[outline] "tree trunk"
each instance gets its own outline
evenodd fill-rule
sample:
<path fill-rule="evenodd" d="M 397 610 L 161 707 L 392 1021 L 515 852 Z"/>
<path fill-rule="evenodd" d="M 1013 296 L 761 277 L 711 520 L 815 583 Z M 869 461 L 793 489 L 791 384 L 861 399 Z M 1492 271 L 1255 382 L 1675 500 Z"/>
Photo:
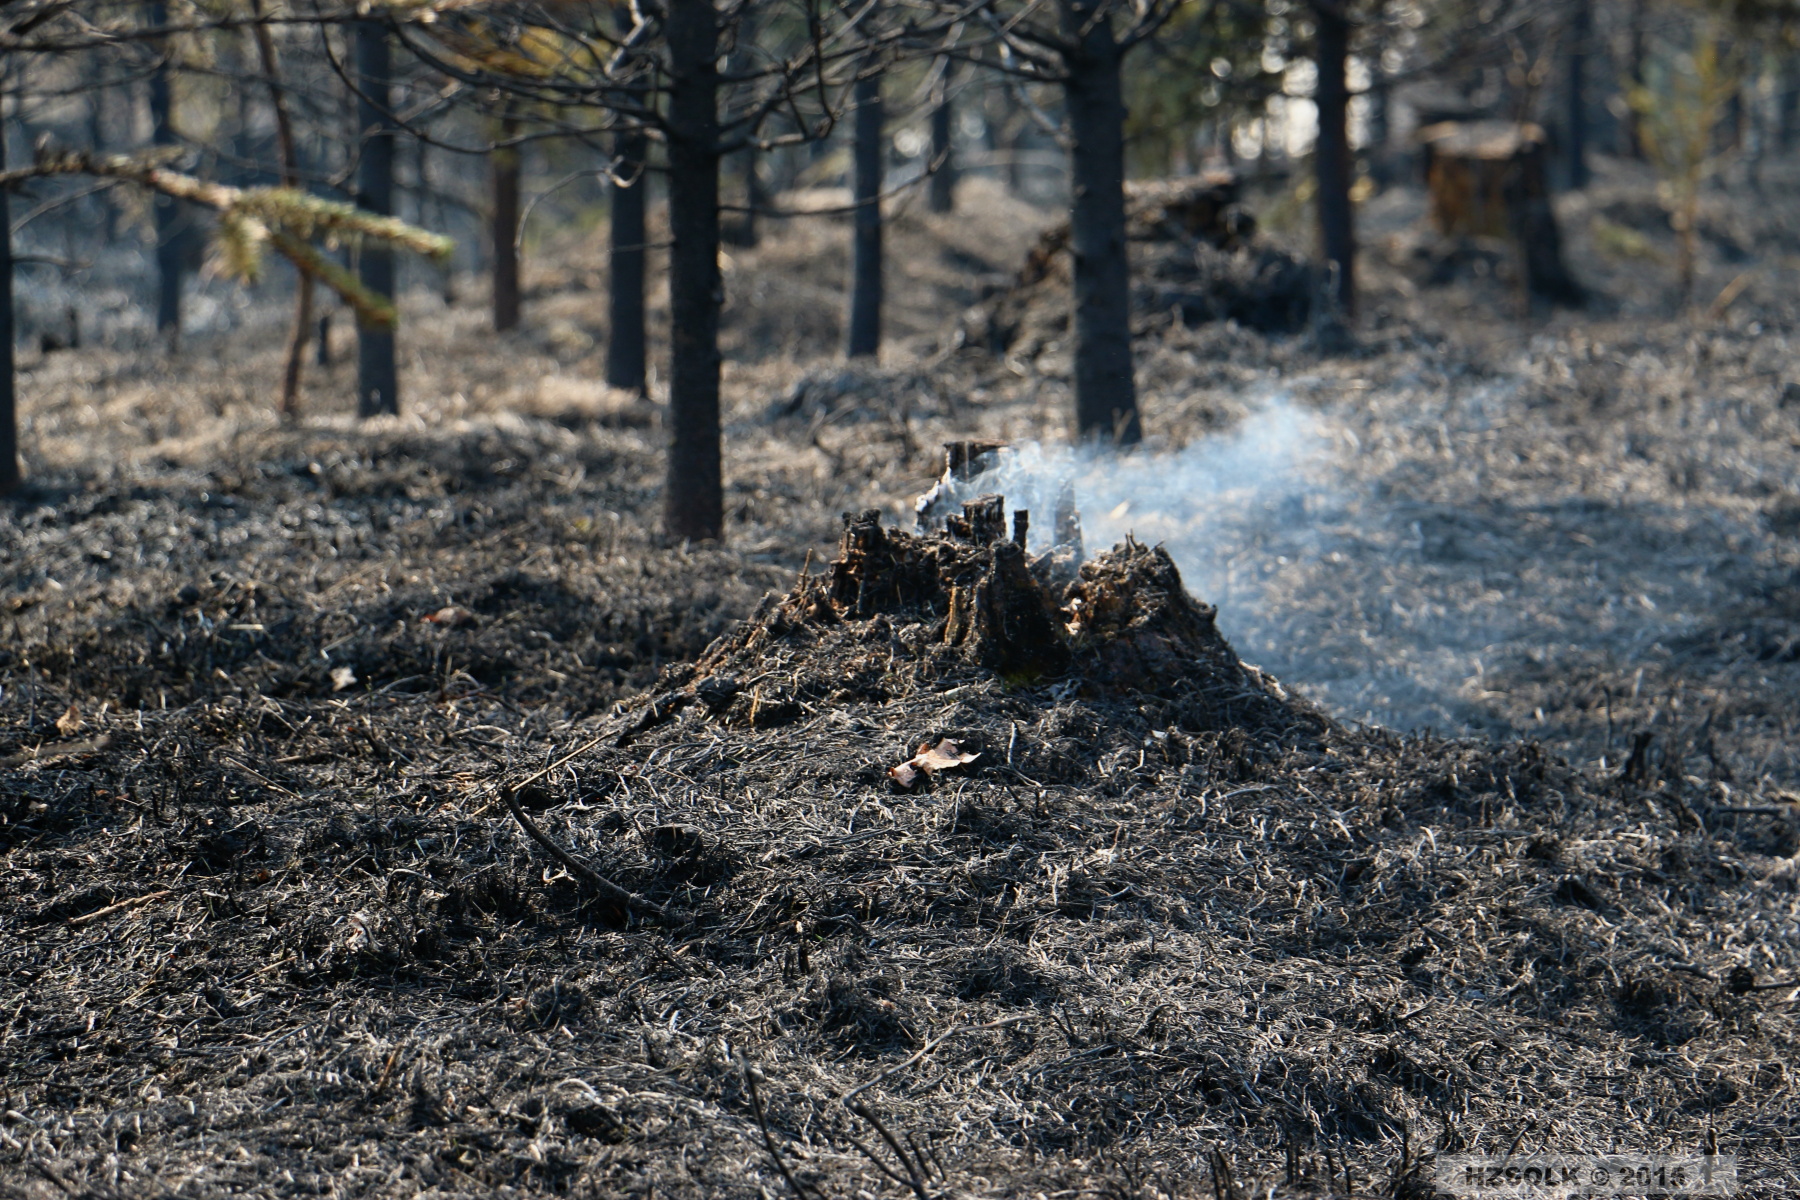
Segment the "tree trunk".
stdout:
<path fill-rule="evenodd" d="M 392 215 L 394 133 L 389 119 L 391 70 L 390 49 L 384 25 L 367 19 L 354 25 L 355 63 L 360 96 L 358 102 L 358 126 L 361 138 L 357 201 L 362 208 L 381 215 Z M 360 417 L 399 413 L 394 329 L 375 329 L 358 321 L 358 412 Z M 371 291 L 390 300 L 394 297 L 394 263 L 391 249 L 378 239 L 366 239 L 359 250 L 359 280 Z"/>
<path fill-rule="evenodd" d="M 1317 208 L 1322 256 L 1336 275 L 1336 302 L 1343 317 L 1354 316 L 1356 302 L 1354 213 L 1351 199 L 1352 161 L 1348 130 L 1349 95 L 1346 74 L 1350 28 L 1341 0 L 1315 0 L 1318 132 L 1315 153 Z"/>
<path fill-rule="evenodd" d="M 645 295 L 646 253 L 647 139 L 641 131 L 624 131 L 616 137 L 614 179 L 630 181 L 624 185 L 614 181 L 611 190 L 609 325 L 606 373 L 608 385 L 646 395 L 647 370 Z"/>
<path fill-rule="evenodd" d="M 1777 69 L 1776 114 L 1776 147 L 1784 152 L 1791 150 L 1800 139 L 1800 65 L 1790 53 L 1783 56 Z"/>
<path fill-rule="evenodd" d="M 1567 67 L 1566 102 L 1567 179 L 1570 190 L 1579 190 L 1586 187 L 1590 179 L 1586 154 L 1587 122 L 1585 80 L 1587 55 L 1593 32 L 1591 0 L 1574 0 L 1569 35 L 1571 39 Z"/>
<path fill-rule="evenodd" d="M 510 331 L 519 325 L 521 303 L 518 247 L 520 216 L 520 152 L 517 147 L 501 144 L 490 155 L 492 171 L 492 236 L 494 263 L 492 277 L 493 322 L 496 332 Z M 516 136 L 519 127 L 515 118 L 508 116 L 501 121 L 502 144 Z"/>
<path fill-rule="evenodd" d="M 1646 15 L 1647 0 L 1632 0 L 1628 20 L 1624 69 L 1624 84 L 1628 91 L 1622 117 L 1624 138 L 1627 154 L 1634 159 L 1644 159 L 1645 151 L 1640 123 L 1642 118 L 1637 109 L 1637 93 L 1645 84 L 1644 70 L 1646 58 Z"/>
<path fill-rule="evenodd" d="M 301 186 L 299 152 L 280 74 L 279 62 L 271 30 L 263 20 L 263 0 L 252 0 L 252 12 L 257 19 L 254 34 L 276 121 L 277 141 L 281 162 L 281 179 L 284 186 L 297 189 Z M 280 411 L 284 419 L 293 420 L 299 416 L 299 398 L 306 351 L 311 334 L 313 315 L 313 279 L 308 273 L 297 271 L 295 313 L 284 366 Z"/>
<path fill-rule="evenodd" d="M 171 347 L 178 345 L 181 329 L 181 308 L 186 240 L 187 214 L 177 199 L 157 192 L 151 200 L 156 241 L 155 256 L 158 272 L 157 330 L 168 337 Z M 172 123 L 172 88 L 167 56 L 171 50 L 166 45 L 159 47 L 160 57 L 149 78 L 149 95 L 153 145 L 159 147 L 176 145 L 177 139 Z M 162 28 L 168 24 L 167 4 L 162 0 L 155 0 L 147 7 L 147 18 L 152 28 Z"/>
<path fill-rule="evenodd" d="M 950 95 L 949 68 L 946 68 L 939 95 L 930 115 L 931 156 L 930 160 L 932 171 L 928 195 L 928 208 L 932 213 L 947 214 L 954 210 L 954 192 L 957 179 L 954 145 L 955 110 Z"/>
<path fill-rule="evenodd" d="M 1073 144 L 1071 151 L 1075 426 L 1079 438 L 1121 444 L 1137 443 L 1141 436 L 1132 360 L 1124 182 L 1124 105 L 1122 93 L 1122 58 L 1109 19 L 1096 19 L 1096 8 L 1107 0 L 1063 0 L 1061 15 L 1064 35 L 1078 41 L 1078 49 L 1065 54 L 1065 101 Z"/>
<path fill-rule="evenodd" d="M 13 292 L 13 256 L 10 213 L 10 192 L 0 188 L 0 497 L 16 492 L 22 483 L 18 451 L 14 350 L 16 337 Z M 4 121 L 0 119 L 0 171 L 6 167 L 6 130 Z"/>
<path fill-rule="evenodd" d="M 883 180 L 884 116 L 879 76 L 872 74 L 855 82 L 854 165 L 853 271 L 846 355 L 852 358 L 877 356 L 880 348 L 883 293 L 883 270 L 882 219 L 880 201 Z"/>
<path fill-rule="evenodd" d="M 672 541 L 720 540 L 724 536 L 719 413 L 720 359 L 718 340 L 722 294 L 719 260 L 719 216 L 718 19 L 712 0 L 667 0 L 666 23 L 670 63 L 668 114 L 671 344 L 669 424 L 671 435 L 665 486 L 665 536 Z"/>

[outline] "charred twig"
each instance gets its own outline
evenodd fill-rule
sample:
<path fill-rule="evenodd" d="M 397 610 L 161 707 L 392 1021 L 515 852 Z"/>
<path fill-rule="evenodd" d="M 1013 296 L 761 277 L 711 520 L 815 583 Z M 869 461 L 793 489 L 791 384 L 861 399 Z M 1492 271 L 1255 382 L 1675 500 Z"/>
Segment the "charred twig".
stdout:
<path fill-rule="evenodd" d="M 888 1146 L 907 1173 L 904 1178 L 886 1166 L 872 1150 L 857 1139 L 849 1139 L 882 1173 L 895 1182 L 910 1188 L 919 1200 L 933 1200 L 932 1194 L 927 1187 L 922 1163 L 916 1162 L 883 1123 L 860 1101 L 846 1101 L 846 1108 L 871 1125 Z"/>
<path fill-rule="evenodd" d="M 602 739 L 596 738 L 574 751 L 518 783 L 502 785 L 499 789 L 500 796 L 515 820 L 526 833 L 570 871 L 598 891 L 630 908 L 648 911 L 665 918 L 669 915 L 666 908 L 613 882 L 569 854 L 535 824 L 518 803 L 517 794 L 522 789 L 596 746 Z"/>
<path fill-rule="evenodd" d="M 692 692 L 676 692 L 658 699 L 645 708 L 615 739 L 615 746 L 623 748 L 637 737 L 651 729 L 666 722 L 683 709 L 694 702 L 697 698 Z"/>
<path fill-rule="evenodd" d="M 799 1200 L 808 1200 L 809 1193 L 790 1171 L 775 1145 L 757 1087 L 758 1070 L 746 1061 L 743 1068 L 746 1085 L 760 1130 L 765 1149 L 781 1176 Z"/>
<path fill-rule="evenodd" d="M 80 927 L 115 913 L 144 905 L 173 894 L 173 889 L 164 889 L 118 902 L 95 911 L 71 918 L 66 922 L 69 927 Z"/>

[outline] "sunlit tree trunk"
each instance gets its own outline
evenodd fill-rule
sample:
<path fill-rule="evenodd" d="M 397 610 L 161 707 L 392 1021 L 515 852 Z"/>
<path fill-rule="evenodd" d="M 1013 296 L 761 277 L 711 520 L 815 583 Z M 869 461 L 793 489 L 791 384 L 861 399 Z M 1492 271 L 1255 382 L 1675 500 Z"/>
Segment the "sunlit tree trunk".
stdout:
<path fill-rule="evenodd" d="M 363 209 L 382 215 L 392 215 L 394 133 L 390 122 L 391 98 L 391 57 L 385 26 L 375 21 L 359 21 L 354 30 L 356 76 L 359 90 L 358 123 L 361 138 L 357 201 Z M 390 328 L 374 328 L 358 322 L 358 413 L 363 417 L 399 412 L 394 331 Z M 394 298 L 394 264 L 391 250 L 381 241 L 370 239 L 359 248 L 359 277 L 362 284 L 377 295 Z"/>
<path fill-rule="evenodd" d="M 615 143 L 615 181 L 611 188 L 609 323 L 606 374 L 608 385 L 645 395 L 647 368 L 645 294 L 646 254 L 646 202 L 649 179 L 644 169 L 648 148 L 647 138 L 639 131 L 620 132 Z"/>
<path fill-rule="evenodd" d="M 879 76 L 872 74 L 855 83 L 853 199 L 853 269 L 846 355 L 852 358 L 879 355 L 883 293 L 883 259 L 881 197 L 883 177 L 884 137 L 884 115 Z"/>
<path fill-rule="evenodd" d="M 718 17 L 711 0 L 667 0 L 666 25 L 670 72 L 667 115 L 669 174 L 671 352 L 669 422 L 671 434 L 664 494 L 664 535 L 674 542 L 723 538 L 723 511 L 720 435 L 720 355 L 718 340 L 723 288 L 719 268 L 719 216 Z"/>
<path fill-rule="evenodd" d="M 1124 189 L 1124 106 L 1122 90 L 1122 56 L 1109 21 L 1095 13 L 1102 0 L 1062 0 L 1062 32 L 1077 45 L 1064 55 L 1064 94 L 1072 143 L 1071 156 L 1075 415 L 1078 437 L 1112 443 L 1135 443 L 1141 436 L 1133 370 Z"/>

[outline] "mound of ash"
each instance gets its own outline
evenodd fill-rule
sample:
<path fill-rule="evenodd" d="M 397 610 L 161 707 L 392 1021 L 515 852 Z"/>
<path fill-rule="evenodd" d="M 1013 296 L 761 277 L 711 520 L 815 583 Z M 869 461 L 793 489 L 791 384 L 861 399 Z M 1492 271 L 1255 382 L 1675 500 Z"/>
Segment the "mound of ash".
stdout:
<path fill-rule="evenodd" d="M 1255 220 L 1239 202 L 1239 182 L 1230 174 L 1211 174 L 1197 178 L 1150 181 L 1128 187 L 1127 235 L 1131 244 L 1132 304 L 1137 325 L 1177 320 L 1188 328 L 1228 320 L 1265 334 L 1294 333 L 1308 326 L 1318 285 L 1317 274 L 1305 260 L 1255 238 Z M 965 343 L 1029 361 L 1066 341 L 1070 315 L 1068 292 L 1071 282 L 1070 229 L 1066 221 L 1044 232 L 1009 285 L 994 292 L 963 317 L 962 334 Z"/>
<path fill-rule="evenodd" d="M 786 597 L 769 596 L 736 630 L 715 642 L 695 664 L 672 669 L 623 735 L 624 741 L 692 706 L 730 727 L 769 728 L 790 724 L 825 706 L 902 701 L 992 679 L 1009 693 L 1046 689 L 1049 698 L 1105 704 L 1154 702 L 1188 730 L 1238 730 L 1279 741 L 1306 728 L 1323 729 L 1324 719 L 1258 670 L 1241 662 L 1215 625 L 1215 609 L 1189 596 L 1167 552 L 1129 540 L 1084 563 L 1072 510 L 1061 513 L 1056 544 L 1037 556 L 1027 552 L 1028 512 L 1014 513 L 1013 538 L 1006 538 L 1004 498 L 987 495 L 966 501 L 941 532 L 910 532 L 884 525 L 877 510 L 846 516 L 839 554 L 821 575 L 806 571 Z"/>

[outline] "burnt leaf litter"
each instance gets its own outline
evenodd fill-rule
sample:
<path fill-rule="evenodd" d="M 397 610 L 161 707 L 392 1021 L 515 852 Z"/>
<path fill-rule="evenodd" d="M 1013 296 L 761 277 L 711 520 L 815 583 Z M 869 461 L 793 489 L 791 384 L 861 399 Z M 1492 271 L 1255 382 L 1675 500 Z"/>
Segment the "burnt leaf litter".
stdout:
<path fill-rule="evenodd" d="M 1710 1135 L 1742 1159 L 1745 1195 L 1772 1196 L 1796 1184 L 1795 837 L 1791 811 L 1692 784 L 1660 746 L 1600 772 L 1528 740 L 1450 739 L 1343 725 L 1238 656 L 1158 546 L 1081 547 L 1062 531 L 1038 554 L 1008 534 L 1002 505 L 975 497 L 932 528 L 900 529 L 875 512 L 846 513 L 832 554 L 796 564 L 727 550 L 658 551 L 592 514 L 652 507 L 622 440 L 518 421 L 435 435 L 285 438 L 233 447 L 183 487 L 78 480 L 9 514 L 0 676 L 0 1194 L 12 1196 L 597 1195 L 670 1196 L 1427 1194 L 1430 1157 L 1460 1151 L 1692 1150 Z"/>

